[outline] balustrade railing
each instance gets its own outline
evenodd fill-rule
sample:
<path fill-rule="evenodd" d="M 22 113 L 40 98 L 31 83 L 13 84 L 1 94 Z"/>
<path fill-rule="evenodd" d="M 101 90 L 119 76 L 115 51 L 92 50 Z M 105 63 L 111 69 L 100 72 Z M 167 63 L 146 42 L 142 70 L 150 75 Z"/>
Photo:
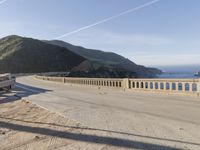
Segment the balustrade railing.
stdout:
<path fill-rule="evenodd" d="M 94 86 L 101 87 L 116 88 L 120 88 L 124 90 L 144 91 L 160 92 L 171 93 L 180 93 L 193 94 L 197 94 L 199 97 L 200 89 L 200 79 L 131 79 L 122 79 L 102 78 L 78 78 L 58 77 L 38 76 L 35 77 L 38 79 L 47 80 L 56 82 L 60 82 L 68 84 L 81 85 Z"/>
<path fill-rule="evenodd" d="M 199 92 L 200 84 L 200 80 L 198 79 L 129 79 L 129 89 L 136 90 L 154 91 L 172 92 L 187 92 L 195 93 Z"/>

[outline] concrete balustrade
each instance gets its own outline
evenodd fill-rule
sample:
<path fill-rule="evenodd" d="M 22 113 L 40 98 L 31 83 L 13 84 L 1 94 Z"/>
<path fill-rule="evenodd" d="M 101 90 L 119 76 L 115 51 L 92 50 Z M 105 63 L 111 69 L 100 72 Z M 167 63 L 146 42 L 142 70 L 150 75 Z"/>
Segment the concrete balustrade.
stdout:
<path fill-rule="evenodd" d="M 191 94 L 195 94 L 199 95 L 200 91 L 200 79 L 128 79 L 130 84 L 129 89 L 133 90 L 142 91 L 150 91 L 157 92 L 174 93 L 178 93 Z"/>
<path fill-rule="evenodd" d="M 86 85 L 94 86 L 105 87 L 124 88 L 123 87 L 123 79 L 109 79 L 93 78 L 76 78 L 60 77 L 56 77 L 40 76 L 35 76 L 35 78 L 42 80 L 52 81 L 55 82 L 59 82 L 71 84 Z"/>
<path fill-rule="evenodd" d="M 60 82 L 73 85 L 84 85 L 100 87 L 115 88 L 124 89 L 122 90 L 139 91 L 145 91 L 155 92 L 172 93 L 189 94 L 198 95 L 199 97 L 200 91 L 200 79 L 116 79 L 96 78 L 80 78 L 56 77 L 40 76 L 36 76 L 37 79 L 52 81 L 56 82 Z"/>

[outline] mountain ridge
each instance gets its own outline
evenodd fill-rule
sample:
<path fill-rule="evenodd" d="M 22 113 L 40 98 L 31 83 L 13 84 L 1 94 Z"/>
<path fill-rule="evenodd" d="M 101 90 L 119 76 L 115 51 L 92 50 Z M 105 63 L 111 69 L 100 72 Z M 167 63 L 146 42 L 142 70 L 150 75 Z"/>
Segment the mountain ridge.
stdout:
<path fill-rule="evenodd" d="M 97 65 L 96 69 L 103 66 L 104 67 L 113 67 L 122 68 L 128 71 L 135 72 L 137 72 L 138 76 L 143 77 L 154 77 L 157 75 L 155 74 L 160 74 L 162 71 L 158 69 L 154 68 L 150 68 L 142 66 L 143 65 L 138 65 L 127 58 L 113 52 L 109 52 L 93 49 L 88 49 L 81 46 L 76 46 L 66 42 L 57 40 L 53 40 L 51 41 L 44 41 L 46 42 L 50 44 L 51 44 L 67 48 L 73 52 L 84 57 L 92 62 L 96 67 Z"/>
<path fill-rule="evenodd" d="M 58 72 L 71 71 L 75 75 L 79 76 L 82 74 L 90 76 L 94 74 L 99 77 L 146 77 L 154 77 L 162 71 L 155 68 L 149 68 L 142 66 L 138 65 L 126 58 L 122 56 L 112 52 L 107 52 L 99 50 L 87 49 L 83 47 L 70 44 L 63 41 L 47 41 L 13 35 L 11 35 L 0 39 L 0 73 L 10 72 L 11 73 L 26 73 L 49 72 Z"/>

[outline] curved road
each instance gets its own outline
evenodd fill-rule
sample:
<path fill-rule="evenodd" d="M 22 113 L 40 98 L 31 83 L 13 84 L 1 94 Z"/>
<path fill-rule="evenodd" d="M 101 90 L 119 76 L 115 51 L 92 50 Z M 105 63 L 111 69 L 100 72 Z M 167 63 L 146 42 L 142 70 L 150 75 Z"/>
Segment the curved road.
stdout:
<path fill-rule="evenodd" d="M 94 130 L 103 131 L 108 131 L 110 135 L 114 134 L 115 136 L 130 139 L 136 139 L 142 141 L 181 148 L 182 149 L 200 149 L 200 98 L 189 97 L 170 95 L 148 93 L 126 92 L 120 90 L 102 89 L 98 89 L 95 87 L 75 86 L 47 81 L 41 81 L 36 79 L 31 76 L 21 77 L 17 78 L 17 82 L 16 89 L 17 95 L 33 102 L 45 108 L 58 113 L 68 118 L 76 120 L 82 124 Z"/>

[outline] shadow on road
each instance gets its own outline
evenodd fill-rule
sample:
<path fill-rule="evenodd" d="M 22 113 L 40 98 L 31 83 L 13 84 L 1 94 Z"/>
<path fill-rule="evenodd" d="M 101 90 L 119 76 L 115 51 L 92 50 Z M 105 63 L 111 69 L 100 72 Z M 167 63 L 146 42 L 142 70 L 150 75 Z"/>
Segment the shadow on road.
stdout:
<path fill-rule="evenodd" d="M 151 139 L 161 141 L 165 141 L 177 143 L 188 144 L 193 145 L 200 146 L 200 143 L 196 143 L 184 141 L 171 139 L 155 137 L 142 135 L 130 133 L 117 131 L 111 130 L 100 129 L 94 128 L 85 127 L 73 126 L 61 125 L 53 123 L 48 123 L 40 122 L 30 121 L 18 119 L 10 118 L 2 116 L 0 116 L 1 119 L 5 119 L 11 121 L 16 121 L 25 123 L 34 124 L 44 125 L 60 127 L 75 129 L 88 130 L 94 131 L 107 132 L 117 134 L 132 136 L 137 137 L 148 139 Z"/>
<path fill-rule="evenodd" d="M 43 93 L 50 92 L 50 90 L 43 89 L 35 87 L 22 84 L 18 83 L 16 83 L 16 85 L 14 89 L 10 92 L 9 93 L 3 92 L 0 93 L 0 104 L 7 103 L 19 100 L 22 98 L 23 98 L 33 95 L 37 95 Z"/>
<path fill-rule="evenodd" d="M 179 148 L 175 148 L 168 146 L 164 146 L 155 144 L 147 143 L 139 141 L 124 139 L 111 137 L 101 136 L 85 134 L 73 133 L 66 131 L 60 131 L 46 128 L 34 127 L 16 124 L 0 121 L 0 127 L 3 128 L 20 131 L 32 133 L 36 134 L 40 134 L 48 136 L 52 136 L 60 138 L 68 139 L 72 140 L 85 142 L 92 143 L 100 144 L 104 144 L 117 147 L 130 148 L 140 149 L 145 150 L 180 150 Z"/>
<path fill-rule="evenodd" d="M 18 97 L 13 95 L 13 92 L 5 93 L 6 92 L 1 92 L 0 95 L 0 104 L 2 104 L 11 102 L 21 99 Z"/>

